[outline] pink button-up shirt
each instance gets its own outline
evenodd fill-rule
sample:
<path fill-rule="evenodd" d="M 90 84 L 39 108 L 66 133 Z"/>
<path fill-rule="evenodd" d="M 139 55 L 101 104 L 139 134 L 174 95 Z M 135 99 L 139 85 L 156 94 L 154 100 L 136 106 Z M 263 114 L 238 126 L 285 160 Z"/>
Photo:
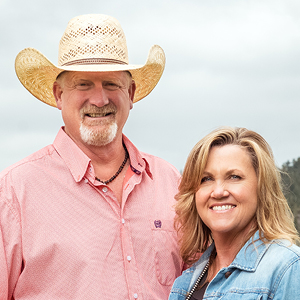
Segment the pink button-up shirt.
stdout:
<path fill-rule="evenodd" d="M 89 159 L 61 129 L 53 143 L 0 173 L 0 300 L 15 299 L 61 300 L 132 299 L 167 299 L 173 281 L 181 274 L 182 264 L 178 250 L 176 233 L 173 228 L 174 211 L 173 206 L 179 178 L 179 174 L 176 169 L 162 159 L 139 152 L 124 135 L 124 141 L 130 155 L 131 173 L 123 189 L 122 208 L 109 187 L 95 180 L 94 171 Z"/>

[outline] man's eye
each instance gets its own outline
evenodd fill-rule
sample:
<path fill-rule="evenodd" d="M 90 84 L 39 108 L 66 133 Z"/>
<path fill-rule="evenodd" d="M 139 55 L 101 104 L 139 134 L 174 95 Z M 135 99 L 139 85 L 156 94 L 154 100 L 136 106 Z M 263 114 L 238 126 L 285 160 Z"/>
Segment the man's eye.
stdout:
<path fill-rule="evenodd" d="M 103 83 L 103 88 L 108 89 L 106 90 L 114 91 L 120 89 L 121 87 L 117 84 L 113 82 L 107 82 Z"/>
<path fill-rule="evenodd" d="M 85 82 L 78 82 L 80 83 L 76 83 L 75 86 L 77 89 L 81 90 L 85 90 L 89 88 L 90 86 L 91 85 Z"/>

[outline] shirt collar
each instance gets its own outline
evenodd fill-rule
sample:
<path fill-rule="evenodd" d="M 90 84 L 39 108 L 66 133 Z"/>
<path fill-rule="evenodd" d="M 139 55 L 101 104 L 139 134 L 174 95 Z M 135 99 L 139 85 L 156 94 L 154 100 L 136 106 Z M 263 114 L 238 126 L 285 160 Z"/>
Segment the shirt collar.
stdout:
<path fill-rule="evenodd" d="M 76 144 L 71 138 L 67 135 L 62 127 L 59 131 L 54 141 L 53 146 L 64 161 L 71 173 L 73 177 L 76 182 L 80 182 L 83 178 L 87 172 L 91 164 L 91 160 Z M 131 167 L 132 171 L 138 175 L 145 171 L 148 176 L 152 179 L 152 174 L 150 170 L 150 165 L 146 159 L 123 133 L 123 141 L 128 151 L 130 159 Z"/>
<path fill-rule="evenodd" d="M 89 158 L 64 131 L 63 127 L 61 127 L 54 141 L 53 146 L 64 161 L 66 165 L 70 171 L 75 181 L 80 182 L 86 173 L 90 163 L 90 159 Z"/>
<path fill-rule="evenodd" d="M 131 168 L 133 172 L 139 175 L 144 171 L 146 171 L 146 174 L 152 179 L 153 179 L 149 163 L 145 157 L 142 154 L 133 144 L 123 133 L 123 141 L 128 151 L 130 159 Z"/>

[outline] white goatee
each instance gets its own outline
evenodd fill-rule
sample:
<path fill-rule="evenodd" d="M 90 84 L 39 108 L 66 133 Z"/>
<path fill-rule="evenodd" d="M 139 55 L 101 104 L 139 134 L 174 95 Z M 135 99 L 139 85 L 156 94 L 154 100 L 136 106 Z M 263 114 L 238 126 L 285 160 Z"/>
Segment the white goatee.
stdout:
<path fill-rule="evenodd" d="M 116 123 L 117 122 L 114 122 L 107 127 L 109 128 L 103 129 L 98 129 L 88 126 L 87 126 L 82 123 L 81 122 L 80 128 L 80 132 L 82 140 L 87 144 L 93 146 L 104 146 L 112 142 L 116 135 L 118 127 Z"/>

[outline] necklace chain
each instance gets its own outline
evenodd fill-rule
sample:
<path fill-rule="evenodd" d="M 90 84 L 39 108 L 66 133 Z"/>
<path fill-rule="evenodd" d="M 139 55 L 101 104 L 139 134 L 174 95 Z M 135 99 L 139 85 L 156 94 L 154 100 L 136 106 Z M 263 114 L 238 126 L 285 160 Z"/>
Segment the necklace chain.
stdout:
<path fill-rule="evenodd" d="M 128 151 L 127 150 L 124 144 L 123 145 L 125 152 L 125 157 L 121 165 L 116 173 L 109 179 L 105 181 L 100 180 L 99 178 L 95 177 L 96 180 L 102 183 L 107 185 L 107 184 L 111 182 L 115 179 L 116 179 L 119 174 L 120 174 L 124 167 L 129 157 Z"/>
<path fill-rule="evenodd" d="M 209 267 L 211 266 L 216 256 L 216 249 L 214 248 L 207 263 L 202 272 L 198 278 L 190 292 L 188 294 L 186 298 L 186 300 L 190 300 L 193 294 L 198 287 L 199 284 L 201 280 L 204 276 L 206 272 L 208 272 Z"/>
<path fill-rule="evenodd" d="M 186 300 L 190 300 L 193 294 L 197 288 L 201 280 L 205 274 L 208 270 L 210 262 L 209 259 L 208 261 L 202 272 L 198 278 L 190 292 L 188 294 L 186 298 Z"/>

